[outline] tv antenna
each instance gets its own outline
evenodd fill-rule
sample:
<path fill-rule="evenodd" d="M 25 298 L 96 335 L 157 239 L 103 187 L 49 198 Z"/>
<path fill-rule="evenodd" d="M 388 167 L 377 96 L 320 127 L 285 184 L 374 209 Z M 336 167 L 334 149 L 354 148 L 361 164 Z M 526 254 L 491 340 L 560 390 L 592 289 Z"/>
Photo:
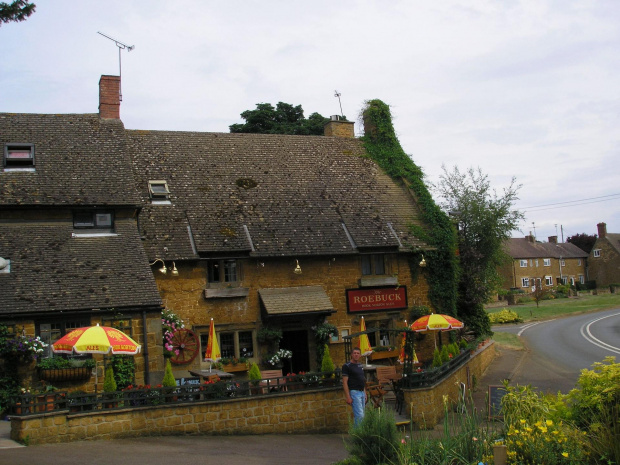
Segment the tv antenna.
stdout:
<path fill-rule="evenodd" d="M 135 45 L 130 46 L 101 32 L 98 31 L 98 35 L 99 34 L 113 41 L 118 48 L 119 54 L 119 81 L 120 79 L 119 86 L 119 101 L 122 101 L 122 92 L 121 87 L 122 83 L 121 66 L 121 50 L 125 49 L 129 52 L 135 48 Z"/>
<path fill-rule="evenodd" d="M 341 112 L 341 115 L 344 119 L 344 114 L 343 114 L 341 102 L 340 97 L 341 97 L 341 93 L 339 93 L 336 89 L 335 92 L 334 96 L 338 98 Z"/>

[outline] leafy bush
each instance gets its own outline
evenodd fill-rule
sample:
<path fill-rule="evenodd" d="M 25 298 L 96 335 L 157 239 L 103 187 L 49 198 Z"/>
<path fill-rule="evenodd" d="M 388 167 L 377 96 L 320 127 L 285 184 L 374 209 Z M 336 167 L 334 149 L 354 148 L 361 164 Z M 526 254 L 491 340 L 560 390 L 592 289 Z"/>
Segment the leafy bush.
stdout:
<path fill-rule="evenodd" d="M 361 423 L 357 427 L 352 423 L 349 429 L 350 439 L 350 443 L 347 447 L 350 453 L 358 459 L 360 464 L 371 465 L 389 463 L 393 463 L 398 455 L 400 441 L 398 431 L 395 422 L 394 414 L 390 409 L 384 408 L 368 408 Z"/>
<path fill-rule="evenodd" d="M 607 459 L 613 463 L 620 464 L 620 364 L 615 363 L 615 357 L 606 357 L 602 363 L 598 362 L 593 365 L 593 370 L 583 370 L 577 382 L 578 388 L 573 390 L 569 393 L 571 415 L 576 424 L 585 431 L 588 436 L 591 454 L 605 463 Z"/>
<path fill-rule="evenodd" d="M 278 328 L 274 328 L 266 326 L 259 329 L 257 333 L 257 338 L 259 342 L 266 342 L 279 343 L 283 336 L 282 334 L 282 330 Z"/>
<path fill-rule="evenodd" d="M 135 361 L 133 356 L 123 355 L 113 355 L 111 361 L 111 365 L 113 366 L 115 379 L 118 389 L 121 390 L 125 389 L 129 385 L 133 384 L 135 376 Z"/>
<path fill-rule="evenodd" d="M 501 311 L 497 312 L 489 313 L 489 317 L 491 324 L 505 324 L 512 323 L 521 322 L 522 320 L 515 311 L 506 309 L 502 309 Z"/>
<path fill-rule="evenodd" d="M 441 360 L 441 353 L 437 347 L 435 347 L 435 349 L 433 352 L 433 365 L 432 363 L 433 368 L 437 368 L 444 364 L 443 363 Z"/>
<path fill-rule="evenodd" d="M 450 357 L 448 347 L 447 345 L 443 345 L 440 354 L 442 364 L 445 363 L 447 363 L 450 359 Z"/>

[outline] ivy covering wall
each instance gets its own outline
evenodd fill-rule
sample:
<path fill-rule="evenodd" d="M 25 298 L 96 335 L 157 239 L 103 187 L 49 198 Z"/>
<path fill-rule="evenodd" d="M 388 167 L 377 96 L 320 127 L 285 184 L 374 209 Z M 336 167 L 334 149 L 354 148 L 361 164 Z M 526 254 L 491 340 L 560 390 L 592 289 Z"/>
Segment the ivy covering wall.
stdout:
<path fill-rule="evenodd" d="M 449 218 L 437 205 L 432 198 L 424 182 L 424 173 L 403 150 L 395 133 L 389 106 L 379 99 L 367 101 L 362 113 L 365 130 L 365 134 L 362 140 L 369 155 L 386 173 L 398 182 L 405 182 L 414 194 L 421 210 L 423 226 L 411 225 L 411 232 L 436 250 L 423 252 L 427 263 L 426 279 L 429 285 L 429 299 L 437 312 L 456 315 L 457 287 L 458 280 L 457 247 L 456 231 Z M 414 276 L 417 272 L 418 264 L 422 256 L 422 251 L 415 251 L 419 256 L 409 262 Z"/>

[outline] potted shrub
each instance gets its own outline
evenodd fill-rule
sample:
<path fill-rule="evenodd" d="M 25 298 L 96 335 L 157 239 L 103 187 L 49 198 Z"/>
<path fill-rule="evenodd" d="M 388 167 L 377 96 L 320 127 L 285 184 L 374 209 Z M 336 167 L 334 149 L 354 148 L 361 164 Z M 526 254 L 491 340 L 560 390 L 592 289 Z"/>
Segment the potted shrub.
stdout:
<path fill-rule="evenodd" d="M 162 381 L 162 386 L 164 387 L 165 399 L 169 402 L 173 402 L 177 400 L 177 396 L 175 392 L 177 386 L 172 369 L 170 359 L 166 358 L 166 363 L 164 377 Z"/>
<path fill-rule="evenodd" d="M 67 401 L 69 408 L 71 412 L 77 412 L 89 410 L 93 410 L 93 405 L 95 398 L 93 394 L 87 394 L 85 391 L 79 390 L 73 392 L 69 394 Z"/>
<path fill-rule="evenodd" d="M 248 378 L 252 387 L 250 388 L 251 394 L 258 394 L 261 392 L 261 388 L 259 386 L 260 381 L 262 377 L 262 375 L 258 366 L 256 363 L 252 362 L 249 369 L 248 374 Z"/>
<path fill-rule="evenodd" d="M 118 403 L 117 398 L 117 385 L 114 376 L 114 371 L 112 365 L 108 365 L 105 371 L 105 376 L 103 386 L 104 395 L 104 399 L 110 401 L 104 403 L 104 408 L 112 408 L 117 407 Z"/>
<path fill-rule="evenodd" d="M 324 374 L 323 377 L 324 378 L 323 382 L 325 386 L 333 385 L 335 380 L 335 373 L 334 375 L 335 366 L 331 357 L 328 345 L 325 344 L 321 366 L 321 371 L 324 373 L 332 373 L 330 374 Z"/>

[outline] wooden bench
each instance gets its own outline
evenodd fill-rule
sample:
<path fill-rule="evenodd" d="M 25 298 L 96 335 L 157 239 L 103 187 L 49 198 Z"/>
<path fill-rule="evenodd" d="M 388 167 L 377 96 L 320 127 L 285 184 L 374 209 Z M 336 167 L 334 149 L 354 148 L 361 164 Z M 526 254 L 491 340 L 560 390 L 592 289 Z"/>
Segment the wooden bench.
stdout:
<path fill-rule="evenodd" d="M 398 373 L 395 366 L 391 365 L 392 366 L 377 366 L 376 371 L 377 382 L 382 387 L 386 394 L 389 392 L 393 394 L 386 397 L 385 401 L 394 402 L 394 409 L 401 415 L 404 402 L 404 396 L 402 390 L 398 388 L 397 381 L 402 378 L 402 374 Z"/>
<path fill-rule="evenodd" d="M 283 377 L 282 369 L 279 370 L 265 370 L 261 372 L 261 379 L 260 384 L 263 388 L 263 393 L 281 391 L 287 390 L 285 384 L 287 379 Z"/>

